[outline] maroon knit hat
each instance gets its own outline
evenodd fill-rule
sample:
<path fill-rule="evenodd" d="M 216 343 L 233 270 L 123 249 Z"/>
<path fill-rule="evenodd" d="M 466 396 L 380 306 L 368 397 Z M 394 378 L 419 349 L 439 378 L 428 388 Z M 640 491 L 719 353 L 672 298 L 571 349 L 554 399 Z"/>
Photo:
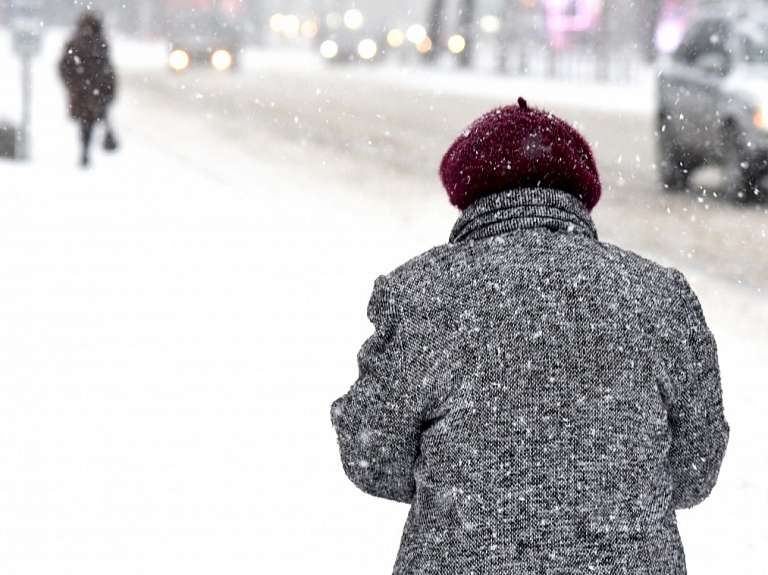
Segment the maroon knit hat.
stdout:
<path fill-rule="evenodd" d="M 452 144 L 442 159 L 439 171 L 441 179 L 452 204 L 463 210 L 479 197 L 520 187 L 548 187 L 555 188 L 575 196 L 591 211 L 601 196 L 601 186 L 594 157 L 587 141 L 565 121 L 545 111 L 529 107 L 523 98 L 518 98 L 518 106 L 508 106 L 495 109 L 475 120 Z"/>

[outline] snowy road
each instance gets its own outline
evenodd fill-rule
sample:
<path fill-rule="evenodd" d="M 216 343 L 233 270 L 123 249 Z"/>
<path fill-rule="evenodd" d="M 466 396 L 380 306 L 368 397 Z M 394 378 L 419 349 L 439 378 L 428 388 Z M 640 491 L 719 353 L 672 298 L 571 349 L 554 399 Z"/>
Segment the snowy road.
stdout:
<path fill-rule="evenodd" d="M 174 79 L 157 63 L 135 59 L 144 49 L 117 43 L 123 89 L 114 118 L 123 146 L 114 157 L 97 151 L 91 171 L 76 168 L 75 128 L 64 118 L 63 96 L 52 69 L 58 46 L 52 43 L 36 66 L 34 158 L 29 164 L 0 164 L 0 573 L 32 575 L 175 574 L 389 574 L 407 507 L 363 496 L 344 478 L 328 416 L 330 402 L 347 389 L 356 376 L 355 353 L 371 329 L 364 312 L 374 277 L 446 238 L 456 214 L 446 203 L 434 173 L 441 149 L 467 121 L 497 101 L 476 91 L 510 89 L 484 78 L 465 78 L 449 92 L 442 78 L 403 78 L 391 71 L 363 83 L 352 70 L 333 70 L 328 80 L 302 58 L 253 55 L 241 75 L 222 77 L 214 90 L 206 73 Z M 530 84 L 524 88 L 555 106 L 578 100 L 577 112 L 598 152 L 608 190 L 595 215 L 602 237 L 684 269 L 697 290 L 720 347 L 727 415 L 733 434 L 718 488 L 704 506 L 679 514 L 691 575 L 762 575 L 768 562 L 768 455 L 766 451 L 768 299 L 763 289 L 764 244 L 744 242 L 741 252 L 728 246 L 764 230 L 765 214 L 665 195 L 653 189 L 647 138 L 630 136 L 645 116 L 624 91 Z M 604 142 L 616 134 L 634 146 L 620 158 Z M 594 114 L 587 104 L 598 96 L 615 115 Z M 13 71 L 7 55 L 0 51 L 0 72 Z M 419 96 L 401 86 L 426 82 Z M 429 105 L 448 121 L 428 121 Z M 361 91 L 344 90 L 346 75 Z M 0 94 L 3 112 L 14 107 Z M 328 103 L 312 100 L 325 92 Z"/>
<path fill-rule="evenodd" d="M 188 114 L 209 117 L 211 130 L 237 135 L 247 142 L 254 130 L 270 132 L 304 145 L 322 145 L 339 154 L 382 162 L 388 170 L 404 171 L 424 179 L 431 195 L 441 193 L 434 175 L 443 151 L 470 121 L 494 106 L 511 103 L 520 93 L 576 123 L 595 146 L 606 193 L 595 215 L 604 239 L 644 253 L 652 253 L 674 265 L 693 265 L 702 271 L 768 290 L 768 209 L 764 207 L 741 208 L 711 196 L 718 193 L 716 174 L 698 174 L 692 187 L 706 183 L 710 189 L 694 198 L 684 194 L 668 194 L 659 189 L 655 173 L 652 127 L 652 91 L 650 81 L 636 87 L 637 95 L 623 91 L 596 93 L 595 99 L 610 97 L 625 101 L 600 103 L 581 95 L 571 99 L 555 84 L 550 92 L 533 82 L 466 77 L 459 79 L 440 72 L 405 73 L 399 70 L 346 66 L 323 66 L 304 57 L 279 61 L 262 56 L 241 74 L 224 75 L 195 70 L 182 76 L 138 70 L 125 74 L 124 83 L 157 106 L 182 107 Z M 472 92 L 462 88 L 462 82 L 474 87 Z"/>

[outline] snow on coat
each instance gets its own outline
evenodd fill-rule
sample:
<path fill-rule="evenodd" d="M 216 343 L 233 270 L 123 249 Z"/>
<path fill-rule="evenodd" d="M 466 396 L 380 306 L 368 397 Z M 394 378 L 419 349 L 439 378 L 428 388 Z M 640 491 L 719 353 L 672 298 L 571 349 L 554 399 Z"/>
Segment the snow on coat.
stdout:
<path fill-rule="evenodd" d="M 108 42 L 102 33 L 101 21 L 95 16 L 88 14 L 82 18 L 73 38 L 66 44 L 63 55 L 59 63 L 59 72 L 65 84 L 69 97 L 69 112 L 73 118 L 92 122 L 105 119 L 109 105 L 113 100 L 115 92 L 115 72 L 110 59 Z"/>
<path fill-rule="evenodd" d="M 475 201 L 458 219 L 448 243 L 420 255 L 376 282 L 367 313 L 376 330 L 359 351 L 360 377 L 347 394 L 334 402 L 331 411 L 346 475 L 365 493 L 411 504 L 394 570 L 395 575 L 541 574 L 684 575 L 687 571 L 674 511 L 701 503 L 714 487 L 730 431 L 724 418 L 716 346 L 697 299 L 682 274 L 600 241 L 587 209 L 574 196 L 552 189 L 531 188 L 492 194 Z"/>

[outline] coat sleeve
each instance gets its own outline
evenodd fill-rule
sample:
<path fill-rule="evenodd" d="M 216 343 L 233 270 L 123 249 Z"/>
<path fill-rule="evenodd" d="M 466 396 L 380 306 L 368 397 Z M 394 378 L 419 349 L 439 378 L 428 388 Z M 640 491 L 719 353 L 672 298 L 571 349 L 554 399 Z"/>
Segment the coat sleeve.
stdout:
<path fill-rule="evenodd" d="M 72 83 L 73 67 L 74 66 L 73 59 L 74 58 L 72 45 L 69 42 L 65 47 L 58 64 L 59 74 L 68 89 Z"/>
<path fill-rule="evenodd" d="M 331 420 L 337 434 L 343 467 L 350 480 L 363 491 L 375 496 L 407 503 L 412 501 L 415 490 L 413 467 L 419 451 L 421 410 L 422 401 L 413 382 L 409 380 L 405 352 L 406 345 L 402 313 L 384 276 L 377 278 L 368 308 L 368 317 L 375 327 L 375 332 L 363 345 L 358 355 L 359 377 L 348 393 L 334 402 L 331 409 Z"/>
<path fill-rule="evenodd" d="M 109 45 L 104 42 L 103 46 L 102 67 L 100 71 L 99 77 L 102 78 L 102 92 L 105 102 L 110 103 L 114 98 L 117 91 L 117 83 L 115 71 L 110 55 Z"/>
<path fill-rule="evenodd" d="M 677 271 L 676 278 L 679 285 L 684 316 L 685 334 L 682 341 L 683 347 L 680 359 L 682 368 L 675 394 L 670 400 L 668 414 L 672 435 L 672 441 L 669 453 L 669 461 L 674 483 L 673 502 L 677 509 L 692 507 L 705 499 L 714 487 L 726 449 L 729 435 L 729 427 L 724 415 L 716 342 L 706 323 L 699 301 L 683 276 Z"/>

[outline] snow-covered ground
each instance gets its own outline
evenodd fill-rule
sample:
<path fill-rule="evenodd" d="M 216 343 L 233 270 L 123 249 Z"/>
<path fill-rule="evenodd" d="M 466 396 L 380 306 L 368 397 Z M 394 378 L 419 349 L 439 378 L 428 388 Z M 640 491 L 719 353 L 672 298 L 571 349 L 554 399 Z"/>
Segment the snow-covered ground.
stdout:
<path fill-rule="evenodd" d="M 52 575 L 390 573 L 407 507 L 362 495 L 343 476 L 329 419 L 329 404 L 355 381 L 357 347 L 371 333 L 364 311 L 375 276 L 445 239 L 456 214 L 439 195 L 422 193 L 423 180 L 318 146 L 305 146 L 264 133 L 251 136 L 264 142 L 258 153 L 221 133 L 207 130 L 204 118 L 164 113 L 130 93 L 122 93 L 114 115 L 122 147 L 114 156 L 97 149 L 92 170 L 77 167 L 76 128 L 65 116 L 65 99 L 53 69 L 61 36 L 51 35 L 35 65 L 33 157 L 28 163 L 0 161 L 0 573 Z M 762 575 L 768 562 L 768 450 L 768 394 L 763 383 L 768 370 L 768 297 L 723 278 L 684 268 L 698 292 L 720 347 L 726 409 L 733 433 L 718 487 L 701 507 L 678 513 L 691 575 Z M 648 106 L 641 87 L 562 86 L 531 81 L 526 93 L 588 105 Z M 0 72 L 9 86 L 0 96 L 0 117 L 18 118 L 17 62 L 0 34 Z M 134 46 L 118 39 L 114 52 L 120 66 L 162 71 L 163 48 Z M 454 84 L 436 74 L 444 89 L 475 90 L 496 78 Z M 279 53 L 253 57 L 252 63 L 280 65 Z M 428 80 L 383 69 L 393 82 Z"/>

